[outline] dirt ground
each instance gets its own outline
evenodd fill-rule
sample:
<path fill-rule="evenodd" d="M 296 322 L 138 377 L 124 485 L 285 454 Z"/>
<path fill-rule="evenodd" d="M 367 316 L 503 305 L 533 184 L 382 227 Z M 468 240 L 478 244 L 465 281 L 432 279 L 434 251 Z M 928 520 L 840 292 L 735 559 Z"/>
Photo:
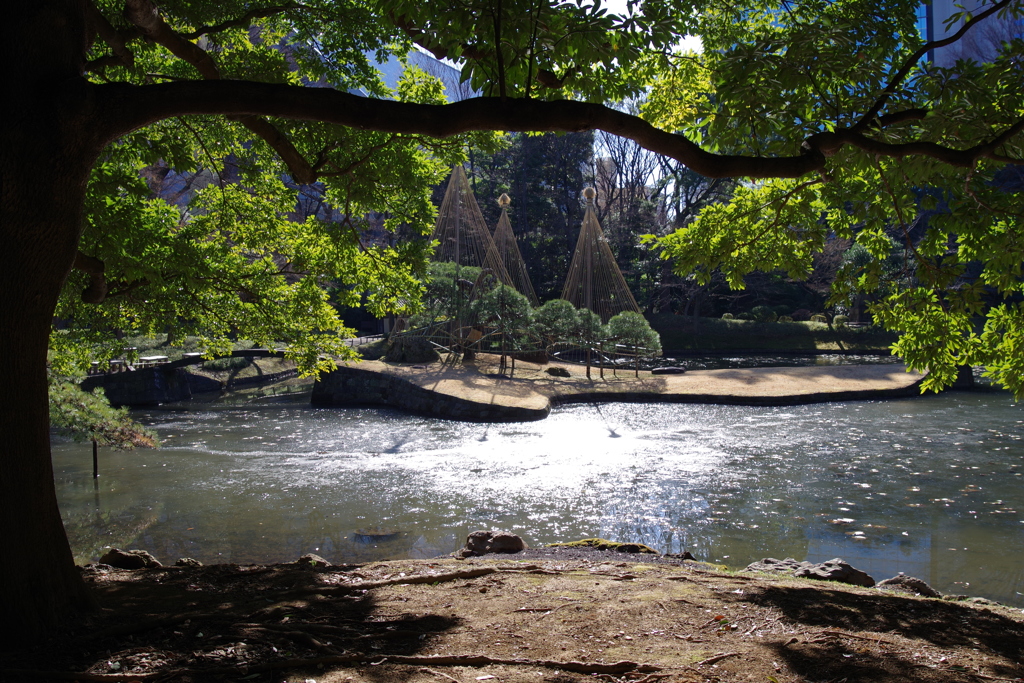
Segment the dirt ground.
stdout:
<path fill-rule="evenodd" d="M 835 584 L 722 571 L 709 565 L 659 558 L 661 563 L 644 563 L 644 556 L 596 551 L 522 559 L 515 555 L 466 559 L 409 560 L 340 567 L 284 565 L 119 570 L 89 569 L 84 572 L 100 604 L 99 612 L 74 621 L 60 638 L 17 654 L 0 655 L 0 681 L 46 680 L 301 683 L 469 683 L 476 681 L 539 683 L 610 682 L 740 682 L 922 683 L 1024 680 L 1024 614 L 1020 608 L 938 599 Z"/>

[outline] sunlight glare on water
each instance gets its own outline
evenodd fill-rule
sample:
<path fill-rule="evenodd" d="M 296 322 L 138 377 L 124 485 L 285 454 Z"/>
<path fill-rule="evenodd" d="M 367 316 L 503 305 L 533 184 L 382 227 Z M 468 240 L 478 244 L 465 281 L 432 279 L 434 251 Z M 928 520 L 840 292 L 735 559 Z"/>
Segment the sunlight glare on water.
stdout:
<path fill-rule="evenodd" d="M 298 404 L 235 407 L 194 412 L 153 411 L 139 415 L 161 434 L 163 449 L 130 453 L 101 452 L 101 478 L 94 489 L 88 445 L 55 444 L 58 496 L 78 562 L 95 561 L 107 546 L 145 548 L 167 563 L 185 555 L 206 562 L 288 562 L 309 551 L 335 562 L 435 556 L 456 550 L 470 530 L 496 528 L 517 532 L 531 545 L 596 536 L 651 545 L 663 553 L 688 550 L 700 559 L 739 567 L 766 556 L 822 561 L 840 556 L 880 580 L 901 571 L 924 579 L 943 592 L 979 595 L 1024 605 L 1024 576 L 1016 558 L 1024 556 L 1022 410 L 1007 394 L 979 392 L 896 400 L 769 408 L 727 406 L 618 404 L 565 406 L 541 422 L 490 425 L 447 422 L 374 408 L 318 409 Z"/>

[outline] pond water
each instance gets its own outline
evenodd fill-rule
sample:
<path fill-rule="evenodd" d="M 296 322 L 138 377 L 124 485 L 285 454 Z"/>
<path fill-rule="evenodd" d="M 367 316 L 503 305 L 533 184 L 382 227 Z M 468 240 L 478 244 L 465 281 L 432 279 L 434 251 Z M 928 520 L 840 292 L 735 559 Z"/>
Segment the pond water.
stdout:
<path fill-rule="evenodd" d="M 596 536 L 648 544 L 663 552 L 691 551 L 698 559 L 739 567 L 766 556 L 822 561 L 840 556 L 880 580 L 901 571 L 924 579 L 944 593 L 970 594 L 1024 607 L 1024 412 L 1007 393 L 953 392 L 919 398 L 781 407 L 610 404 L 562 406 L 541 422 L 493 425 L 446 422 L 377 408 L 310 408 L 307 395 L 271 402 L 140 412 L 137 417 L 157 430 L 165 445 L 157 451 L 100 452 L 100 480 L 92 480 L 89 444 L 54 444 L 58 496 L 77 562 L 95 561 L 107 546 L 147 549 L 165 563 L 187 555 L 205 562 L 257 563 L 293 560 L 312 551 L 335 563 L 436 556 L 456 550 L 471 530 L 497 528 L 517 532 L 531 545 Z"/>

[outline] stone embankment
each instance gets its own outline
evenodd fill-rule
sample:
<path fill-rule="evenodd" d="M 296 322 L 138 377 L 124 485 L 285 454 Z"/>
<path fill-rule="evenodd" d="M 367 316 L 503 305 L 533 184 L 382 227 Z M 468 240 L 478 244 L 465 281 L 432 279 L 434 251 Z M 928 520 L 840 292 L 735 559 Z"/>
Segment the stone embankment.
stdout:
<path fill-rule="evenodd" d="M 462 421 L 503 422 L 540 420 L 547 417 L 553 405 L 584 402 L 705 403 L 770 406 L 917 396 L 923 375 L 908 371 L 901 365 L 858 365 L 708 370 L 669 375 L 606 370 L 604 379 L 593 368 L 589 380 L 583 367 L 564 364 L 544 366 L 519 361 L 513 378 L 497 375 L 494 362 L 485 359 L 461 366 L 392 364 L 376 361 L 339 365 L 337 369 L 320 377 L 313 389 L 312 402 L 316 405 L 386 405 L 421 414 Z"/>
<path fill-rule="evenodd" d="M 217 373 L 224 375 L 223 379 L 205 374 L 189 371 L 189 367 L 203 364 L 206 360 L 195 354 L 191 354 L 182 359 L 127 371 L 92 375 L 86 378 L 80 385 L 86 392 L 102 386 L 109 401 L 115 406 L 143 407 L 190 400 L 193 395 L 279 381 L 297 376 L 294 367 L 277 372 L 261 372 L 255 375 L 236 376 L 232 373 Z M 247 358 L 255 363 L 255 359 L 283 358 L 283 352 L 265 349 L 248 349 L 234 352 L 220 358 Z"/>
<path fill-rule="evenodd" d="M 340 365 L 337 370 L 320 377 L 314 386 L 311 401 L 315 405 L 343 406 L 348 405 L 386 405 L 429 416 L 463 421 L 482 422 L 508 422 L 533 421 L 546 418 L 550 411 L 550 403 L 546 398 L 526 392 L 515 392 L 511 395 L 501 391 L 500 381 L 481 376 L 473 380 L 467 377 L 445 377 L 422 366 L 407 368 L 408 372 L 388 372 L 384 363 L 373 361 L 366 361 L 357 365 Z M 418 370 L 422 370 L 422 374 L 412 374 Z"/>

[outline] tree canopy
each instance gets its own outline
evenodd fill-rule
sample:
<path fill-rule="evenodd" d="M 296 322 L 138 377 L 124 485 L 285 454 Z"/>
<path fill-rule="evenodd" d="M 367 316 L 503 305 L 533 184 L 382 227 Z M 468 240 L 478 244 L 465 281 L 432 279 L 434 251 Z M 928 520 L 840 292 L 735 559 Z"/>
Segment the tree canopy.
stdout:
<path fill-rule="evenodd" d="M 9 365 L 1 406 L 0 516 L 9 546 L 37 548 L 39 563 L 0 566 L 0 598 L 7 644 L 42 633 L 89 599 L 74 569 L 53 493 L 48 441 L 46 362 L 53 315 L 75 322 L 83 335 L 122 326 L 157 330 L 172 324 L 220 339 L 239 329 L 259 341 L 283 333 L 305 367 L 313 368 L 342 331 L 318 284 L 334 278 L 381 308 L 405 306 L 423 262 L 422 248 L 394 236 L 399 223 L 420 230 L 430 222 L 426 185 L 462 154 L 460 135 L 478 131 L 606 131 L 664 155 L 706 177 L 743 179 L 729 204 L 711 204 L 696 220 L 660 242 L 680 272 L 722 267 L 736 283 L 746 269 L 782 267 L 798 275 L 830 234 L 856 238 L 878 262 L 890 256 L 890 233 L 904 236 L 908 282 L 872 305 L 875 317 L 905 335 L 896 349 L 915 366 L 930 368 L 933 387 L 948 381 L 956 364 L 978 362 L 1019 394 L 1024 392 L 1020 190 L 1004 174 L 1022 163 L 1024 43 L 1011 35 L 995 59 L 935 68 L 926 56 L 996 17 L 1020 19 L 1021 0 L 986 3 L 947 39 L 926 45 L 914 26 L 917 0 L 651 0 L 626 2 L 631 14 L 613 15 L 598 2 L 475 0 L 452 2 L 312 0 L 269 3 L 129 0 L 39 0 L 6 7 L 4 91 L 10 104 L 0 136 L 3 248 L 0 252 L 0 355 Z M 462 63 L 464 77 L 482 95 L 444 104 L 438 81 L 412 73 L 394 94 L 385 88 L 370 59 L 405 53 L 415 45 Z M 639 114 L 605 104 L 643 94 L 649 102 Z M 702 38 L 703 53 L 683 53 L 676 45 L 688 33 Z M 166 181 L 185 200 L 171 205 L 154 195 Z M 879 275 L 868 264 L 858 284 L 871 289 Z M 927 227 L 914 223 L 930 208 Z"/>

